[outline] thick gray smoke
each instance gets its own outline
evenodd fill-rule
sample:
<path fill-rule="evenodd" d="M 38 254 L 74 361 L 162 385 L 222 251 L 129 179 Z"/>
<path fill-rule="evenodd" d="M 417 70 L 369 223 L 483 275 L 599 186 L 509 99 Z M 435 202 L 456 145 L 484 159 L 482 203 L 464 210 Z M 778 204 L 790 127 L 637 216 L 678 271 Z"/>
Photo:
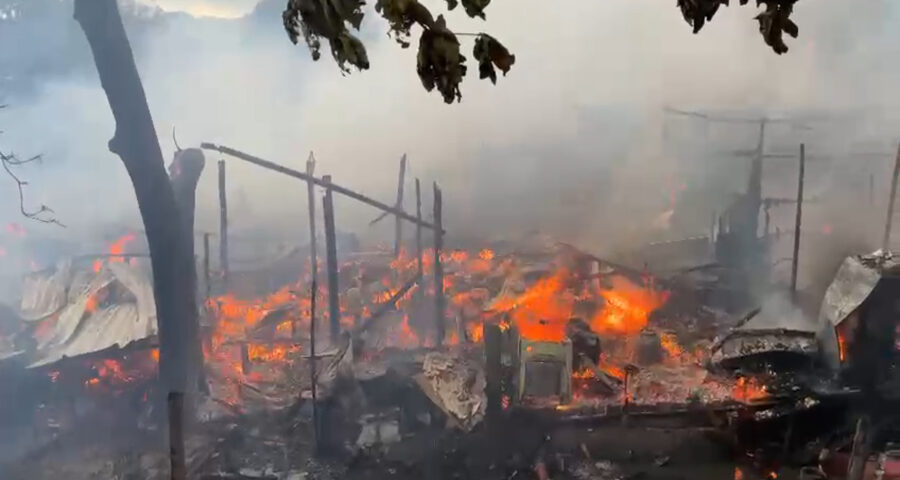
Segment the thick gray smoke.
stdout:
<path fill-rule="evenodd" d="M 161 7 L 236 18 L 199 18 L 184 12 L 165 12 L 127 2 L 123 11 L 163 150 L 172 152 L 171 129 L 176 126 L 181 146 L 197 146 L 202 140 L 225 144 L 302 170 L 309 151 L 316 152 L 318 174 L 331 173 L 336 181 L 390 202 L 394 195 L 399 157 L 408 152 L 412 176 L 422 178 L 429 212 L 432 180 L 443 185 L 448 229 L 457 235 L 520 238 L 541 230 L 605 253 L 620 251 L 645 241 L 704 234 L 711 216 L 745 188 L 749 163 L 729 153 L 755 147 L 757 131 L 753 125 L 719 125 L 663 114 L 664 105 L 740 114 L 810 118 L 806 127 L 772 126 L 766 150 L 793 153 L 804 140 L 810 152 L 831 157 L 809 164 L 807 191 L 821 201 L 808 207 L 809 229 L 837 231 L 860 220 L 858 196 L 867 195 L 869 171 L 874 175 L 876 207 L 881 212 L 890 158 L 854 158 L 851 152 L 891 152 L 897 141 L 900 70 L 890 59 L 897 55 L 899 7 L 888 0 L 863 0 L 867 7 L 831 0 L 801 0 L 794 15 L 802 33 L 785 56 L 777 56 L 760 40 L 751 6 L 726 8 L 698 35 L 692 35 L 674 5 L 653 0 L 570 1 L 552 8 L 538 0 L 492 3 L 486 25 L 454 11 L 447 19 L 457 32 L 489 31 L 518 55 L 514 69 L 495 86 L 478 79 L 474 66 L 463 86 L 463 103 L 449 107 L 422 89 L 415 74 L 415 49 L 402 50 L 386 36 L 386 25 L 373 14 L 367 16 L 362 35 L 369 48 L 372 70 L 343 77 L 329 58 L 313 63 L 304 46 L 292 47 L 279 25 L 284 0 L 267 0 L 253 10 L 252 1 L 159 0 Z M 44 164 L 21 171 L 29 179 L 28 202 L 49 204 L 70 227 L 65 231 L 26 222 L 31 237 L 52 236 L 78 242 L 115 228 L 140 226 L 131 185 L 120 162 L 105 146 L 115 128 L 84 38 L 71 16 L 71 0 L 2 1 L 0 5 L 19 3 L 21 14 L 0 21 L 0 99 L 12 107 L 0 113 L 1 145 L 22 154 L 43 153 Z M 259 232 L 298 243 L 305 241 L 305 185 L 228 159 L 230 207 L 235 230 Z M 198 229 L 217 229 L 215 155 L 210 155 L 198 192 Z M 388 239 L 389 221 L 371 230 L 366 224 L 377 212 L 338 200 L 338 227 Z M 784 160 L 765 165 L 764 196 L 794 196 L 796 161 Z M 0 221 L 21 223 L 11 183 L 1 182 Z M 792 227 L 793 207 L 774 208 L 773 223 L 786 230 Z M 0 241 L 10 252 L 18 241 L 6 235 Z M 441 9 L 443 0 L 424 2 Z"/>

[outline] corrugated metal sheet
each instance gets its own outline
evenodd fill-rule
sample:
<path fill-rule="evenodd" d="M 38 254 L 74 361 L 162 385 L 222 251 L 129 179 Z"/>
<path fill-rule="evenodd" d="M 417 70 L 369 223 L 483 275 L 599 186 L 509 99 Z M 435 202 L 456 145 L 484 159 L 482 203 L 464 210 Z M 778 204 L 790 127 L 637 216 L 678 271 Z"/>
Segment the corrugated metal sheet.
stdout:
<path fill-rule="evenodd" d="M 864 302 L 874 289 L 881 277 L 878 271 L 865 265 L 857 256 L 846 258 L 826 291 L 820 310 L 819 320 L 820 324 L 835 326 L 839 324 L 851 313 Z"/>
<path fill-rule="evenodd" d="M 54 331 L 37 346 L 37 353 L 30 367 L 46 365 L 67 358 L 91 353 L 114 347 L 120 348 L 157 334 L 156 315 L 152 289 L 148 274 L 141 269 L 124 263 L 112 263 L 104 266 L 85 287 L 76 287 L 69 290 L 73 299 L 61 311 L 55 324 Z M 88 311 L 88 304 L 91 298 L 96 298 L 101 290 L 109 288 L 114 284 L 118 284 L 132 294 L 132 301 L 121 301 L 98 308 L 92 312 Z"/>
<path fill-rule="evenodd" d="M 70 262 L 60 262 L 53 271 L 36 273 L 28 275 L 23 279 L 22 294 L 20 305 L 20 315 L 23 320 L 33 322 L 41 320 L 61 310 L 67 303 L 68 293 L 72 278 L 72 268 Z"/>

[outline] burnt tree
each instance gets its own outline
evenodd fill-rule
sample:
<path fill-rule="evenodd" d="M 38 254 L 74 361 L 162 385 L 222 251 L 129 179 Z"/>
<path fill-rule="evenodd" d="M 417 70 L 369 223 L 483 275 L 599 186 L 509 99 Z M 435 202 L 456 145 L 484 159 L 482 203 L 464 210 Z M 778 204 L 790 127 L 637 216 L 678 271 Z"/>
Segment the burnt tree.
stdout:
<path fill-rule="evenodd" d="M 196 275 L 194 262 L 186 238 L 173 186 L 167 175 L 161 150 L 144 91 L 117 5 L 116 0 L 74 0 L 74 17 L 82 29 L 90 46 L 101 83 L 116 123 L 115 132 L 108 145 L 110 151 L 120 157 L 133 184 L 150 251 L 160 347 L 159 373 L 161 382 L 168 391 L 190 393 L 196 391 L 201 366 L 198 362 L 200 349 L 198 330 L 198 314 L 192 285 Z"/>

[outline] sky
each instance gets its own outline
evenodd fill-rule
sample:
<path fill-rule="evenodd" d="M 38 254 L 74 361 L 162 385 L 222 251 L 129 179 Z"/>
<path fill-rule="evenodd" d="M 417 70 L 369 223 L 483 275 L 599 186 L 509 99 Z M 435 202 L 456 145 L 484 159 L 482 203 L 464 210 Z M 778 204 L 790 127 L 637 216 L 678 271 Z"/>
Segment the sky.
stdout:
<path fill-rule="evenodd" d="M 704 233 L 711 214 L 725 205 L 746 183 L 746 164 L 709 154 L 755 146 L 755 129 L 708 127 L 662 114 L 664 105 L 753 114 L 837 116 L 841 120 L 804 129 L 772 128 L 770 148 L 795 151 L 800 140 L 815 154 L 867 149 L 893 150 L 900 131 L 900 67 L 884 59 L 896 58 L 898 7 L 889 0 L 860 0 L 866 7 L 834 0 L 800 0 L 794 16 L 801 29 L 786 55 L 776 56 L 759 36 L 752 5 L 726 7 L 696 36 L 672 3 L 655 0 L 573 0 L 556 9 L 539 0 L 492 1 L 485 21 L 471 20 L 458 10 L 447 15 L 450 26 L 460 32 L 487 31 L 505 43 L 518 58 L 512 70 L 495 85 L 478 80 L 469 38 L 462 39 L 471 70 L 462 85 L 463 103 L 446 106 L 437 94 L 424 91 L 415 73 L 415 49 L 402 49 L 386 36 L 386 26 L 368 6 L 362 32 L 373 68 L 343 76 L 326 51 L 319 62 L 313 62 L 305 45 L 292 46 L 281 28 L 281 0 L 247 18 L 255 3 L 247 0 L 157 0 L 151 3 L 172 14 L 125 20 L 164 154 L 171 158 L 173 126 L 182 146 L 216 142 L 300 169 L 314 150 L 319 174 L 330 173 L 340 183 L 388 201 L 395 196 L 398 159 L 406 152 L 410 162 L 410 178 L 421 177 L 428 212 L 433 181 L 443 187 L 448 230 L 461 235 L 526 238 L 542 230 L 604 252 L 669 235 L 653 226 L 671 207 L 671 198 L 697 197 L 676 236 Z M 120 161 L 106 149 L 115 127 L 83 37 L 66 10 L 35 19 L 47 27 L 0 30 L 0 45 L 19 45 L 17 49 L 0 49 L 0 63 L 17 87 L 0 94 L 10 108 L 0 116 L 2 146 L 21 153 L 43 153 L 45 163 L 27 170 L 29 202 L 50 204 L 70 227 L 63 233 L 49 226 L 26 224 L 37 235 L 83 239 L 139 224 L 133 192 Z M 304 185 L 228 160 L 228 192 L 234 228 L 244 234 L 259 232 L 299 243 L 306 240 Z M 221 157 L 211 154 L 198 190 L 198 229 L 217 230 L 215 162 Z M 338 228 L 389 239 L 391 225 L 366 226 L 377 213 L 338 199 Z M 794 166 L 771 165 L 767 188 L 774 197 L 791 194 Z M 808 167 L 812 190 L 825 192 L 842 181 L 838 170 L 822 164 Z M 1 202 L 0 223 L 22 222 L 11 202 Z M 15 195 L 8 183 L 0 183 L 0 196 Z M 444 0 L 422 1 L 437 12 Z M 872 170 L 879 173 L 889 164 L 886 159 Z"/>

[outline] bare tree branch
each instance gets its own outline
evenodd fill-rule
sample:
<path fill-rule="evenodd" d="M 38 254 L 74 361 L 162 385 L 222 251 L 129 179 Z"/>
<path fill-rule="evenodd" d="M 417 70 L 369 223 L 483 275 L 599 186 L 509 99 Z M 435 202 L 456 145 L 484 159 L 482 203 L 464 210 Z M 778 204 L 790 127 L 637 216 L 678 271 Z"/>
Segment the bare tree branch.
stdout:
<path fill-rule="evenodd" d="M 24 217 L 38 222 L 57 225 L 65 228 L 65 225 L 56 218 L 54 210 L 43 204 L 36 210 L 30 210 L 25 208 L 25 199 L 24 190 L 28 183 L 15 174 L 12 167 L 19 166 L 41 160 L 41 155 L 37 155 L 26 159 L 19 159 L 15 153 L 6 153 L 0 150 L 0 164 L 7 174 L 16 184 L 18 192 L 20 212 Z M 8 105 L 0 104 L 0 109 L 4 108 Z"/>

